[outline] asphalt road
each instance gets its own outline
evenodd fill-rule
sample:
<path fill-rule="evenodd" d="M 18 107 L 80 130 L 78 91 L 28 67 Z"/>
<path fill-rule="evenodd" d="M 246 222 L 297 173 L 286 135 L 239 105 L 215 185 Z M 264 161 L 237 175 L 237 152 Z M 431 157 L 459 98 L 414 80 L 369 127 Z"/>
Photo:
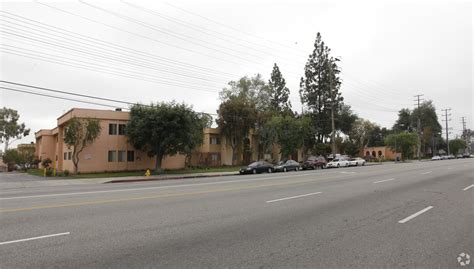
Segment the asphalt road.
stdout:
<path fill-rule="evenodd" d="M 324 170 L 142 183 L 86 185 L 28 188 L 0 192 L 0 268 L 414 268 L 472 268 L 474 255 L 474 159 L 432 161 Z M 462 267 L 457 258 L 462 252 L 471 255 L 471 263 Z M 467 254 L 460 261 L 466 263 Z"/>

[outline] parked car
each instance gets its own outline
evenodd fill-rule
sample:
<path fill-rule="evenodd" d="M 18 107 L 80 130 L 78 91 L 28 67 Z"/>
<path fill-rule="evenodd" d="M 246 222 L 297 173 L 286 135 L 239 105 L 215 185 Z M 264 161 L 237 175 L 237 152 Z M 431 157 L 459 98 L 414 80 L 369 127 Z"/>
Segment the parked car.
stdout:
<path fill-rule="evenodd" d="M 453 155 L 451 154 L 446 157 L 449 159 L 453 159 L 457 158 Z"/>
<path fill-rule="evenodd" d="M 355 158 L 353 158 L 349 160 L 349 166 L 364 166 L 366 162 L 363 158 L 357 157 Z"/>
<path fill-rule="evenodd" d="M 463 156 L 463 158 L 469 158 L 472 156 L 468 153 L 464 153 Z"/>
<path fill-rule="evenodd" d="M 456 155 L 457 160 L 458 159 L 463 158 L 463 155 L 461 154 L 457 154 L 459 155 Z"/>
<path fill-rule="evenodd" d="M 275 166 L 274 167 L 274 171 L 278 172 L 297 171 L 301 168 L 299 163 L 293 160 L 289 160 L 285 161 L 281 161 Z"/>
<path fill-rule="evenodd" d="M 303 163 L 302 167 L 304 170 L 309 169 L 325 168 L 327 163 L 326 159 L 322 156 L 311 156 L 307 158 L 307 160 Z"/>
<path fill-rule="evenodd" d="M 441 158 L 441 160 L 445 160 L 449 158 L 448 157 L 447 155 L 442 155 Z"/>
<path fill-rule="evenodd" d="M 255 174 L 264 172 L 271 173 L 275 170 L 274 169 L 273 165 L 267 162 L 263 161 L 256 161 L 258 162 L 254 162 L 245 167 L 242 167 L 239 172 L 241 174 Z"/>
<path fill-rule="evenodd" d="M 434 161 L 443 159 L 439 156 L 433 156 L 431 160 Z"/>
<path fill-rule="evenodd" d="M 337 158 L 333 160 L 332 161 L 327 163 L 327 167 L 330 168 L 348 167 L 349 165 L 349 161 L 343 158 Z"/>

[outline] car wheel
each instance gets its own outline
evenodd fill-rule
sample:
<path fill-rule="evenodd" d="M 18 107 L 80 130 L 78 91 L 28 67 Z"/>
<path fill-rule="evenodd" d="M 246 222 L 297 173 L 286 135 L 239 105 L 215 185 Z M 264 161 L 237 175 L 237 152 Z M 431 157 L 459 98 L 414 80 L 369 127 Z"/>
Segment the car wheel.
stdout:
<path fill-rule="evenodd" d="M 359 164 L 357 162 L 355 166 L 359 166 Z"/>
<path fill-rule="evenodd" d="M 297 167 L 296 166 L 295 171 L 299 171 L 300 169 L 301 168 Z"/>
<path fill-rule="evenodd" d="M 253 174 L 257 174 L 257 170 L 255 169 L 252 170 Z"/>
<path fill-rule="evenodd" d="M 268 168 L 267 172 L 270 173 L 272 173 L 272 169 L 270 168 Z M 285 169 L 286 171 L 286 168 Z"/>
<path fill-rule="evenodd" d="M 362 166 L 365 166 L 365 162 L 364 163 L 363 161 Z"/>
<path fill-rule="evenodd" d="M 283 169 L 283 172 L 287 172 L 287 168 L 285 166 Z"/>
<path fill-rule="evenodd" d="M 341 167 L 340 166 L 340 164 L 337 164 L 337 168 Z"/>

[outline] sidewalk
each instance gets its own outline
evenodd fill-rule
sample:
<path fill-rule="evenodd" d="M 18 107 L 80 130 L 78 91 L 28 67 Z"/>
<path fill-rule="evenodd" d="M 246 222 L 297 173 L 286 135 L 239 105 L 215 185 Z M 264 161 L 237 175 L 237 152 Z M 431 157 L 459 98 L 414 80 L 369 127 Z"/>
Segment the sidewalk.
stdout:
<path fill-rule="evenodd" d="M 119 177 L 97 178 L 68 179 L 64 178 L 45 178 L 36 176 L 32 176 L 25 173 L 0 173 L 0 190 L 35 187 L 58 186 L 90 184 L 116 183 L 141 182 L 163 180 L 170 180 L 192 178 L 214 177 L 238 175 L 238 172 L 234 171 L 235 172 L 219 172 L 197 173 L 170 175 L 156 175 L 147 177 L 143 176 Z"/>

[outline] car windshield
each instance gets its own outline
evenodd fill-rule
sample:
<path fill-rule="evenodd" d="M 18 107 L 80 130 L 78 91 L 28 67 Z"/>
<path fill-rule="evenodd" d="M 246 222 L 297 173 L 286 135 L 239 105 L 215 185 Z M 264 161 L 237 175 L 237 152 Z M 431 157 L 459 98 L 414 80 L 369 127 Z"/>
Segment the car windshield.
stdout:
<path fill-rule="evenodd" d="M 253 162 L 255 163 L 251 163 L 251 164 L 247 166 L 251 167 L 255 167 L 259 165 L 261 163 L 259 162 Z"/>

